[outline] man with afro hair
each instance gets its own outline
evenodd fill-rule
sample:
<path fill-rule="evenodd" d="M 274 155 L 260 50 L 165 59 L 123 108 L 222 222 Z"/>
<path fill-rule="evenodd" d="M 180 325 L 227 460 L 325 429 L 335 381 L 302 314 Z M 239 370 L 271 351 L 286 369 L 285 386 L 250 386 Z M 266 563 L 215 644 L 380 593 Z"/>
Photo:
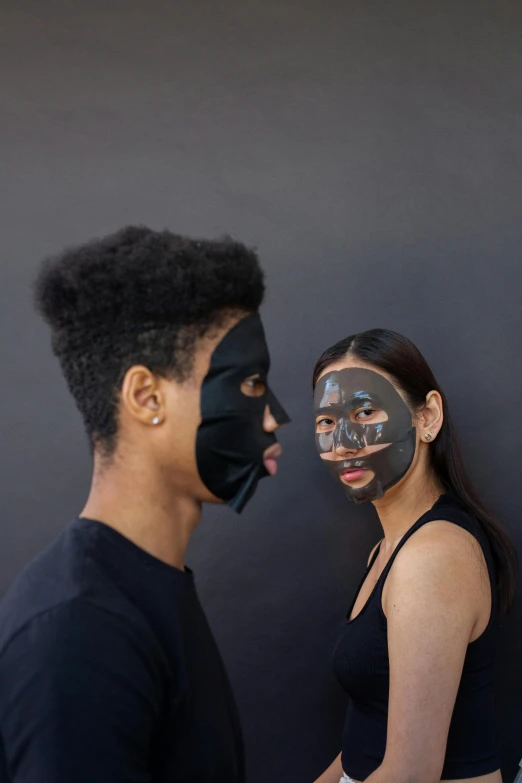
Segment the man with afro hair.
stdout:
<path fill-rule="evenodd" d="M 193 574 L 184 564 L 185 549 L 198 523 L 203 503 L 226 503 L 239 513 L 253 494 L 260 478 L 275 474 L 280 450 L 273 432 L 289 419 L 268 386 L 269 355 L 258 311 L 264 295 L 263 274 L 254 251 L 228 238 L 210 242 L 140 227 L 128 227 L 108 236 L 68 250 L 44 262 L 35 285 L 35 305 L 51 329 L 53 350 L 81 414 L 93 453 L 93 480 L 88 500 L 78 517 L 17 577 L 0 607 L 0 783 L 244 783 L 243 747 L 238 715 L 227 676 L 196 592 Z"/>

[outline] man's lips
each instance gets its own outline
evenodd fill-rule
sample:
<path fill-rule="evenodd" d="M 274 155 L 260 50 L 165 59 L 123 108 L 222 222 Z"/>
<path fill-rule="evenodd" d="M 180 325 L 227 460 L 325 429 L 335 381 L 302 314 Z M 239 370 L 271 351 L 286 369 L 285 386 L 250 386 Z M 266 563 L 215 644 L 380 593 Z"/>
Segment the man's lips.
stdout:
<path fill-rule="evenodd" d="M 272 446 L 265 451 L 263 457 L 264 465 L 269 475 L 273 476 L 277 473 L 278 467 L 277 460 L 281 455 L 283 451 L 282 446 L 278 443 Z"/>

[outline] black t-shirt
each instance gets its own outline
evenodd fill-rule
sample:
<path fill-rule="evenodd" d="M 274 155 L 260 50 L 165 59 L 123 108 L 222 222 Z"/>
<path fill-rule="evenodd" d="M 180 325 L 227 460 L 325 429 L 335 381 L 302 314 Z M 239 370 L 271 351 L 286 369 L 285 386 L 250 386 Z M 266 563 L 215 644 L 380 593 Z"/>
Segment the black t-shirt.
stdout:
<path fill-rule="evenodd" d="M 77 519 L 35 560 L 19 575 L 0 605 L 0 783 L 244 783 L 243 747 L 238 715 L 224 667 L 195 590 L 193 575 L 162 563 L 104 524 L 86 519 Z"/>

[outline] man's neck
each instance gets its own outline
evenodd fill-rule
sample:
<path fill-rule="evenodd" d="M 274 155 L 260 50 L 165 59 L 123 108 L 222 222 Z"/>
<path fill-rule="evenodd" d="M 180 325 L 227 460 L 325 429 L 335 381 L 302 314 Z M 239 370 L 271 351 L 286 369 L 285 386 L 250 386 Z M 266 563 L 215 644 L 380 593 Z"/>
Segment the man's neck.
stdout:
<path fill-rule="evenodd" d="M 192 498 L 185 496 L 167 496 L 164 482 L 142 470 L 133 470 L 117 464 L 101 467 L 96 463 L 90 493 L 81 516 L 102 522 L 116 530 L 146 552 L 173 567 L 183 570 L 185 553 L 191 536 L 198 524 L 201 516 L 201 505 Z"/>

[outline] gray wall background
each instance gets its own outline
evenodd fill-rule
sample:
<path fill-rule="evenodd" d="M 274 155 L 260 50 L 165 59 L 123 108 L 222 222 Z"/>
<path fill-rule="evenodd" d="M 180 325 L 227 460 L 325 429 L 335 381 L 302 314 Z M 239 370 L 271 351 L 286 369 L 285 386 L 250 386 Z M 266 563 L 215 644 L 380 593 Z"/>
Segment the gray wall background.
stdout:
<path fill-rule="evenodd" d="M 47 333 L 31 311 L 30 285 L 41 256 L 135 221 L 209 237 L 226 231 L 258 247 L 267 271 L 270 291 L 263 313 L 273 356 L 273 385 L 294 418 L 281 437 L 286 452 L 278 478 L 265 482 L 241 519 L 225 509 L 209 509 L 192 545 L 189 561 L 197 571 L 200 591 L 230 671 L 244 720 L 251 783 L 310 783 L 339 751 L 344 698 L 329 669 L 332 641 L 379 528 L 371 509 L 351 506 L 320 465 L 314 453 L 309 382 L 314 360 L 326 346 L 354 331 L 381 325 L 405 332 L 423 350 L 448 393 L 475 480 L 522 548 L 520 509 L 521 364 L 522 4 L 517 0 L 351 0 L 190 0 L 92 0 L 88 2 L 1 0 L 0 125 L 1 186 L 0 285 L 2 412 L 0 591 L 4 591 L 19 568 L 45 545 L 80 507 L 88 490 L 90 463 L 81 425 L 50 352 Z M 499 727 L 507 781 L 511 780 L 522 751 L 522 622 L 520 606 L 503 628 L 499 674 Z"/>

